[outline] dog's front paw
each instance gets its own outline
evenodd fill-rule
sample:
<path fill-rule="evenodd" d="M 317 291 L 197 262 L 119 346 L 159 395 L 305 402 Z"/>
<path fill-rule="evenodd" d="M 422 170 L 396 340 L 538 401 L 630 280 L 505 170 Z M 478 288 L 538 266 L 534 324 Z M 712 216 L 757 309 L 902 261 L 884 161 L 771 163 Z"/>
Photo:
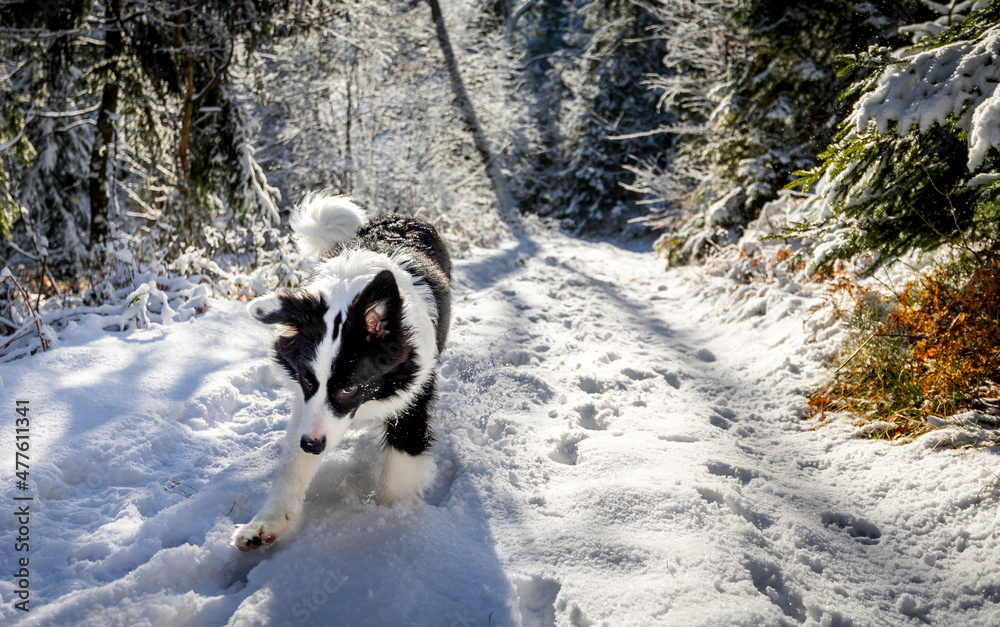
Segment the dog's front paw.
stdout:
<path fill-rule="evenodd" d="M 286 514 L 277 516 L 257 516 L 249 523 L 238 529 L 233 539 L 234 544 L 240 551 L 251 551 L 274 542 L 287 528 L 290 522 L 290 516 Z"/>

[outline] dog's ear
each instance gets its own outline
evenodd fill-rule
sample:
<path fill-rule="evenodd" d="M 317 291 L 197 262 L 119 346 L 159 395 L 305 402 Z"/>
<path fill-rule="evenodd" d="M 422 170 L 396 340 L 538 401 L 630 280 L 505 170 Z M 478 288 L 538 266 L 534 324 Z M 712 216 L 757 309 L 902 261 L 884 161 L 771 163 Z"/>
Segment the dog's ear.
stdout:
<path fill-rule="evenodd" d="M 268 295 L 258 297 L 250 302 L 248 308 L 251 315 L 258 320 L 266 324 L 274 324 L 282 322 L 282 296 L 276 292 Z"/>
<path fill-rule="evenodd" d="M 354 303 L 357 313 L 363 313 L 365 327 L 369 336 L 373 337 L 384 338 L 398 330 L 402 311 L 402 302 L 394 275 L 390 270 L 384 270 L 375 276 L 358 296 Z"/>
<path fill-rule="evenodd" d="M 254 318 L 266 324 L 280 324 L 292 327 L 297 327 L 313 318 L 317 313 L 322 320 L 322 300 L 308 293 L 298 293 L 287 290 L 278 292 L 259 297 L 249 303 L 249 312 Z"/>

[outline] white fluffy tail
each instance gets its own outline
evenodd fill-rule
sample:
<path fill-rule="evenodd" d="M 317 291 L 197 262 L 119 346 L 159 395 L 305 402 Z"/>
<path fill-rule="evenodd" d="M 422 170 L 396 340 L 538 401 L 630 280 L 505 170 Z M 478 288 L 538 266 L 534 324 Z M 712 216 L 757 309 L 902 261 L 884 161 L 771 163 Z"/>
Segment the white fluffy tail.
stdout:
<path fill-rule="evenodd" d="M 334 244 L 346 241 L 354 237 L 360 227 L 368 221 L 364 211 L 344 196 L 327 196 L 320 194 L 312 194 L 306 197 L 289 219 L 299 251 L 304 257 L 316 260 Z"/>

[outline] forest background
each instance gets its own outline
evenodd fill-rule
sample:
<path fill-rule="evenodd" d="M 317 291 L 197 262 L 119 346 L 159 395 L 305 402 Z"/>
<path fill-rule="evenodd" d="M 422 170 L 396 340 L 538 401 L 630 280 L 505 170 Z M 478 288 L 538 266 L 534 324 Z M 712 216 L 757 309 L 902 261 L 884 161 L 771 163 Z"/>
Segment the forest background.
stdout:
<path fill-rule="evenodd" d="M 778 275 L 829 282 L 832 294 L 845 298 L 852 329 L 830 386 L 811 397 L 817 411 L 845 408 L 885 423 L 880 435 L 919 433 L 931 417 L 990 402 L 1000 382 L 1000 75 L 1000 6 L 979 1 L 563 0 L 344 2 L 316 0 L 6 0 L 0 3 L 0 231 L 2 359 L 17 359 L 46 348 L 72 316 L 102 312 L 115 330 L 148 324 L 210 295 L 239 299 L 299 283 L 305 273 L 287 236 L 287 213 L 306 193 L 322 190 L 349 195 L 371 212 L 403 212 L 433 221 L 457 251 L 520 234 L 526 216 L 577 235 L 622 238 L 656 235 L 654 248 L 673 264 L 727 259 L 739 282 L 775 280 Z"/>

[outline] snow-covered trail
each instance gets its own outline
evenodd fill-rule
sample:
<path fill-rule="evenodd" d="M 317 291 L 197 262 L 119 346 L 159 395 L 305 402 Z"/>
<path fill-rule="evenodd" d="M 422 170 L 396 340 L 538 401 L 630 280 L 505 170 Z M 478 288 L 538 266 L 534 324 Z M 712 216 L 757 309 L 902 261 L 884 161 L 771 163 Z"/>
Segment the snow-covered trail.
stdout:
<path fill-rule="evenodd" d="M 517 364 L 521 377 L 538 376 L 555 392 L 545 415 L 513 421 L 495 416 L 511 434 L 488 480 L 479 487 L 486 494 L 503 484 L 504 467 L 516 477 L 495 509 L 525 493 L 533 507 L 518 507 L 518 516 L 532 521 L 494 529 L 508 559 L 546 586 L 557 616 L 618 624 L 646 624 L 655 619 L 678 625 L 815 623 L 826 624 L 996 624 L 1000 617 L 997 569 L 991 564 L 996 547 L 995 453 L 927 452 L 934 439 L 905 447 L 857 439 L 854 427 L 802 421 L 805 389 L 822 375 L 826 321 L 810 314 L 820 300 L 773 285 L 734 301 L 735 284 L 706 278 L 695 268 L 663 272 L 660 262 L 603 244 L 569 248 L 552 243 L 525 268 L 500 281 L 501 293 L 519 311 L 509 320 L 506 363 Z M 559 351 L 543 349 L 563 337 Z"/>
<path fill-rule="evenodd" d="M 241 303 L 215 302 L 208 313 L 189 322 L 122 334 L 75 328 L 56 351 L 0 367 L 5 399 L 30 399 L 32 409 L 32 612 L 13 610 L 14 578 L 0 579 L 0 622 L 21 619 L 27 624 L 278 625 L 535 625 L 996 624 L 1000 619 L 995 452 L 928 450 L 926 441 L 898 446 L 858 439 L 852 426 L 802 420 L 803 392 L 819 376 L 827 322 L 809 312 L 819 301 L 792 285 L 740 289 L 757 293 L 733 299 L 734 283 L 685 268 L 665 272 L 653 255 L 546 234 L 493 250 L 476 250 L 456 266 L 456 316 L 442 366 L 435 454 L 440 474 L 424 505 L 387 508 L 374 505 L 378 434 L 362 431 L 329 455 L 311 488 L 301 529 L 272 547 L 246 555 L 229 546 L 229 534 L 259 508 L 276 468 L 289 403 L 266 362 L 270 332 L 250 319 Z M 14 502 L 13 449 L 8 443 L 2 490 L 7 503 Z M 17 571 L 10 533 L 0 551 L 1 572 Z M 0 523 L 4 531 L 16 528 L 11 508 L 3 508 Z"/>

